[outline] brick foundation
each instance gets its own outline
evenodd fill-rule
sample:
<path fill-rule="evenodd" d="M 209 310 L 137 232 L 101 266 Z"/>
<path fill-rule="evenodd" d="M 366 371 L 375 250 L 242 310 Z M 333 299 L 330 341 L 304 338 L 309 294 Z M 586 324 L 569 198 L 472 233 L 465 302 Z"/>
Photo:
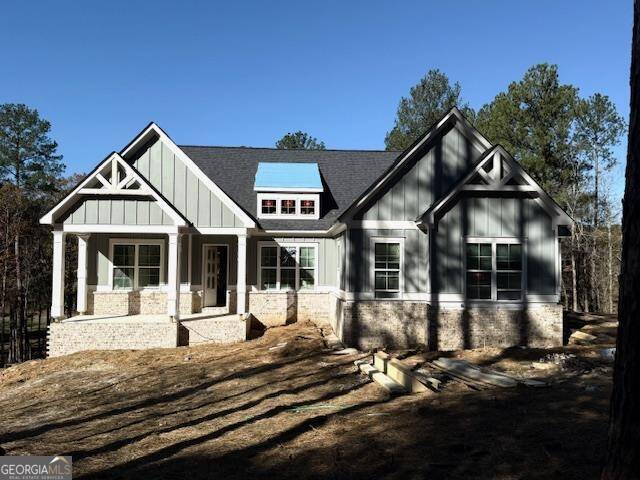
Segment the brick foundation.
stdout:
<path fill-rule="evenodd" d="M 526 311 L 491 307 L 460 309 L 438 309 L 425 303 L 415 302 L 380 301 L 345 302 L 343 314 L 341 334 L 345 342 L 363 349 L 386 347 L 404 348 L 415 346 L 426 346 L 431 350 L 453 350 L 465 348 L 496 347 L 504 348 L 519 345 L 542 348 L 562 346 L 562 306 L 555 304 L 548 304 L 532 306 Z"/>
<path fill-rule="evenodd" d="M 48 356 L 53 357 L 86 350 L 142 349 L 157 348 L 170 348 L 178 346 L 178 324 L 169 321 L 143 322 L 125 321 L 121 322 L 110 320 L 108 321 L 91 321 L 52 323 L 49 327 L 48 336 Z"/>
<path fill-rule="evenodd" d="M 330 293 L 316 292 L 249 292 L 249 311 L 259 322 L 268 327 L 279 326 L 298 321 L 313 321 L 328 324 L 330 320 Z"/>
<path fill-rule="evenodd" d="M 166 314 L 167 308 L 167 295 L 165 292 L 149 290 L 150 291 L 115 291 L 93 292 L 88 295 L 92 299 L 88 302 L 92 307 L 92 311 L 88 310 L 87 314 L 104 315 L 132 315 L 136 314 L 149 315 L 161 315 Z M 180 313 L 184 315 L 194 313 L 201 311 L 201 292 L 185 292 L 180 294 Z"/>
<path fill-rule="evenodd" d="M 186 341 L 184 345 L 193 345 L 203 343 L 229 343 L 246 341 L 249 331 L 250 322 L 248 318 L 243 318 L 239 315 L 225 315 L 225 316 L 182 321 L 181 325 L 187 332 Z"/>

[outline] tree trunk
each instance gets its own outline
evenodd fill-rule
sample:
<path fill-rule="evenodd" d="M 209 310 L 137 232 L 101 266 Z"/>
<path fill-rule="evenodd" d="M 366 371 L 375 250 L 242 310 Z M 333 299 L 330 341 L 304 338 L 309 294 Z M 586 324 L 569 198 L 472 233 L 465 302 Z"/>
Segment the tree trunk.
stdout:
<path fill-rule="evenodd" d="M 610 422 L 607 458 L 602 476 L 602 480 L 628 480 L 640 478 L 640 350 L 640 287 L 640 105 L 640 0 L 634 0 L 634 19 L 631 68 L 631 101 L 625 191 L 623 206 L 622 237 L 622 259 L 619 289 L 617 349 L 614 370 L 614 383 L 610 411 Z"/>
<path fill-rule="evenodd" d="M 24 300 L 20 255 L 20 238 L 17 233 L 14 240 L 14 254 L 17 298 L 16 305 L 16 334 L 11 340 L 16 342 L 15 349 L 15 361 L 20 362 L 24 361 L 25 357 L 24 346 L 24 331 L 25 323 Z"/>
<path fill-rule="evenodd" d="M 571 247 L 570 260 L 571 258 L 571 270 L 572 292 L 572 311 L 577 313 L 578 309 L 578 302 L 577 279 L 576 270 L 575 245 L 575 228 L 572 228 Z"/>
<path fill-rule="evenodd" d="M 613 261 L 612 244 L 611 223 L 611 219 L 609 218 L 607 230 L 608 252 L 608 293 L 609 313 L 614 313 L 613 306 Z"/>

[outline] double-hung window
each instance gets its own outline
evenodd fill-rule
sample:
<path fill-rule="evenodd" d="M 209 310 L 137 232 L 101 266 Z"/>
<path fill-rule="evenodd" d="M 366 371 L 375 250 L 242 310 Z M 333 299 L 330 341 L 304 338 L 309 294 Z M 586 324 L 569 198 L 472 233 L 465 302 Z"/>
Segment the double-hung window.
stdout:
<path fill-rule="evenodd" d="M 112 267 L 111 276 L 113 289 L 129 289 L 151 287 L 159 287 L 162 273 L 162 252 L 163 250 L 161 241 L 155 242 L 134 241 L 130 243 L 112 243 Z"/>
<path fill-rule="evenodd" d="M 402 241 L 395 239 L 373 239 L 373 274 L 374 294 L 375 298 L 400 298 L 401 288 Z"/>
<path fill-rule="evenodd" d="M 316 284 L 317 248 L 315 244 L 265 244 L 260 246 L 259 263 L 259 289 L 264 290 L 275 289 L 286 290 L 313 289 Z"/>
<path fill-rule="evenodd" d="M 522 273 L 523 257 L 523 251 L 522 244 L 515 242 L 497 239 L 493 241 L 476 241 L 466 243 L 466 297 L 471 300 L 488 300 L 519 301 L 522 297 L 522 288 L 523 277 Z"/>

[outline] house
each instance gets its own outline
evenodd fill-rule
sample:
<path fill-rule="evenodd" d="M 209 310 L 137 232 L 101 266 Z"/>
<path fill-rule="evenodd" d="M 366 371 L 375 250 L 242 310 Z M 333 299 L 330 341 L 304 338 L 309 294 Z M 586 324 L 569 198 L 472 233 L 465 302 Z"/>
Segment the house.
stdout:
<path fill-rule="evenodd" d="M 174 345 L 201 340 L 230 341 L 246 338 L 248 318 L 269 326 L 307 319 L 329 326 L 347 344 L 362 347 L 425 345 L 434 350 L 515 345 L 556 346 L 562 343 L 561 279 L 559 238 L 570 232 L 572 220 L 500 145 L 492 145 L 454 108 L 405 151 L 283 150 L 265 148 L 178 146 L 153 122 L 120 151 L 111 153 L 68 195 L 40 220 L 54 228 L 52 317 L 63 320 L 65 238 L 71 236 L 78 246 L 77 287 L 77 316 L 50 325 L 50 355 L 89 348 L 139 348 Z"/>

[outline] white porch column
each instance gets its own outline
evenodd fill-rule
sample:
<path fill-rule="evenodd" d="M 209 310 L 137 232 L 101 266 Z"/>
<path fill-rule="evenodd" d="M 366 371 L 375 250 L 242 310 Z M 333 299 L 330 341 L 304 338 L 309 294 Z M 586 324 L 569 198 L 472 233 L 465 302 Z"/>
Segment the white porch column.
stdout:
<path fill-rule="evenodd" d="M 181 235 L 177 232 L 168 234 L 169 239 L 168 258 L 167 287 L 167 314 L 175 320 L 179 320 L 180 282 L 180 257 Z"/>
<path fill-rule="evenodd" d="M 238 241 L 237 250 L 237 279 L 236 284 L 237 306 L 237 313 L 242 314 L 246 313 L 246 305 L 247 301 L 246 296 L 246 264 L 247 234 L 237 234 Z"/>
<path fill-rule="evenodd" d="M 64 296 L 65 284 L 64 280 L 65 274 L 65 232 L 56 229 L 53 233 L 53 260 L 52 283 L 52 292 L 51 317 L 57 320 L 64 318 Z"/>
<path fill-rule="evenodd" d="M 88 251 L 87 247 L 90 234 L 77 234 L 78 242 L 77 288 L 77 310 L 79 314 L 85 314 L 87 310 L 87 267 Z"/>

